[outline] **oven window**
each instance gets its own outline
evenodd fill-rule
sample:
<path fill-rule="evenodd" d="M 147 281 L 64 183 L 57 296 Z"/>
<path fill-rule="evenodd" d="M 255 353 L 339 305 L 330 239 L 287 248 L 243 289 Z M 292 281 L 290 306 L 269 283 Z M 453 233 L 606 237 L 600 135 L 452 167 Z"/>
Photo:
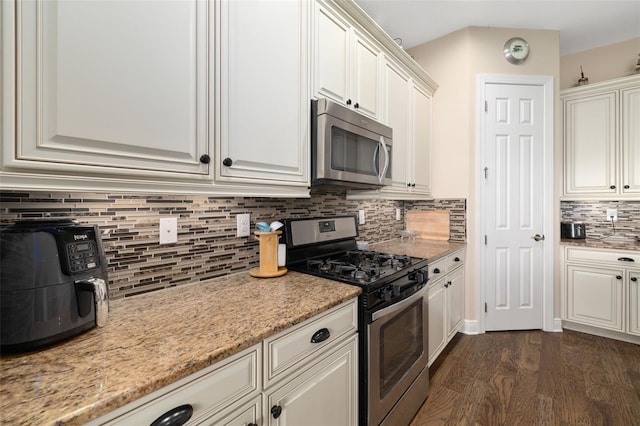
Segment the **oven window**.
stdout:
<path fill-rule="evenodd" d="M 386 395 L 423 354 L 423 323 L 423 300 L 420 299 L 408 307 L 394 318 L 382 326 L 380 332 L 380 399 L 382 400 Z"/>
<path fill-rule="evenodd" d="M 332 126 L 331 130 L 332 134 L 331 157 L 331 169 L 355 173 L 362 175 L 378 176 L 378 156 L 377 150 L 379 142 L 347 131 L 336 127 Z"/>

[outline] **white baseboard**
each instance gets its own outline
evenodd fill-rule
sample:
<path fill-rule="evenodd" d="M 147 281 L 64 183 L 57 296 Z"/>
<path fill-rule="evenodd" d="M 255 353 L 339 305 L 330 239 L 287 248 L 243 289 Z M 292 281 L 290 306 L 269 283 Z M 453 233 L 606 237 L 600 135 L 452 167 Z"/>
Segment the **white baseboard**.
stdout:
<path fill-rule="evenodd" d="M 479 322 L 476 320 L 464 320 L 463 325 L 459 331 L 464 334 L 470 335 L 474 335 L 481 334 L 479 330 Z"/>

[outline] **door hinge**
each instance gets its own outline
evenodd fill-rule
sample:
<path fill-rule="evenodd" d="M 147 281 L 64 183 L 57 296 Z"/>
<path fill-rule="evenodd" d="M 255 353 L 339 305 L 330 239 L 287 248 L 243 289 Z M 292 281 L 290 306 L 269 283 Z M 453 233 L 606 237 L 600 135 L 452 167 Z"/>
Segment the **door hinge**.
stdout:
<path fill-rule="evenodd" d="M 485 179 L 488 179 L 488 167 L 485 166 L 483 170 L 484 170 L 484 175 Z"/>
<path fill-rule="evenodd" d="M 484 103 L 484 111 L 487 112 L 488 112 L 488 101 L 485 100 Z"/>
<path fill-rule="evenodd" d="M 488 237 L 486 234 L 484 237 L 484 244 L 487 245 L 488 243 Z"/>
<path fill-rule="evenodd" d="M 484 306 L 484 312 L 487 313 L 488 311 L 487 303 L 485 301 Z"/>

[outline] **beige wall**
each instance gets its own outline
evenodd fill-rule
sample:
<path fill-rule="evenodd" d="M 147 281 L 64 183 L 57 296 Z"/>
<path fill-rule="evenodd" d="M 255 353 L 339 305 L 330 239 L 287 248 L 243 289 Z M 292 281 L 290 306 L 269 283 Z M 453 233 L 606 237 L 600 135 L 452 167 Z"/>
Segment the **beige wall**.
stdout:
<path fill-rule="evenodd" d="M 554 122 L 556 173 L 561 169 L 561 162 L 559 90 L 560 58 L 559 51 L 559 33 L 555 31 L 469 27 L 407 51 L 429 73 L 440 86 L 433 99 L 433 195 L 437 198 L 468 198 L 468 234 L 466 287 L 467 291 L 465 319 L 477 320 L 478 295 L 477 290 L 478 253 L 476 248 L 480 237 L 476 221 L 478 216 L 476 191 L 477 179 L 480 175 L 476 165 L 477 100 L 476 83 L 478 74 L 535 75 L 551 76 L 554 80 Z M 530 57 L 522 65 L 512 65 L 505 60 L 503 54 L 504 42 L 514 36 L 524 37 L 529 43 L 531 50 Z M 559 300 L 559 279 L 556 279 L 555 313 L 555 317 L 560 317 Z M 559 201 L 554 210 L 554 221 L 559 222 Z M 559 188 L 556 184 L 556 190 L 559 197 Z"/>
<path fill-rule="evenodd" d="M 589 78 L 590 83 L 600 82 L 633 74 L 640 52 L 640 37 L 621 42 L 560 57 L 560 89 L 564 89 L 576 86 L 578 78 L 580 78 L 580 66 L 582 65 L 585 77 Z"/>

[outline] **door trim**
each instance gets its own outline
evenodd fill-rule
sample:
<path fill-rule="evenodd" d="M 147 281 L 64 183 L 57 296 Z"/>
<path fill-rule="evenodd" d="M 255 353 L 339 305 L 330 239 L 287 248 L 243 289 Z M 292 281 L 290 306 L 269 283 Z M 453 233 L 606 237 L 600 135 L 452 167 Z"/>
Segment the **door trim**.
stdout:
<path fill-rule="evenodd" d="M 484 305 L 486 301 L 485 290 L 486 270 L 485 266 L 486 256 L 484 241 L 485 229 L 485 209 L 483 183 L 483 169 L 486 162 L 485 153 L 485 128 L 484 93 L 486 84 L 504 84 L 541 86 L 543 90 L 544 102 L 544 127 L 543 131 L 544 139 L 544 180 L 543 185 L 544 191 L 543 200 L 544 222 L 543 230 L 545 237 L 543 244 L 543 331 L 556 331 L 554 319 L 554 246 L 555 236 L 554 215 L 554 91 L 554 83 L 553 76 L 530 75 L 490 74 L 478 74 L 476 82 L 476 98 L 477 102 L 476 113 L 476 141 L 477 159 L 476 169 L 477 173 L 476 186 L 477 207 L 476 226 L 478 233 L 477 244 L 478 260 L 476 273 L 479 278 L 478 283 L 477 305 L 478 319 L 478 332 L 482 333 L 486 331 L 485 324 Z"/>

